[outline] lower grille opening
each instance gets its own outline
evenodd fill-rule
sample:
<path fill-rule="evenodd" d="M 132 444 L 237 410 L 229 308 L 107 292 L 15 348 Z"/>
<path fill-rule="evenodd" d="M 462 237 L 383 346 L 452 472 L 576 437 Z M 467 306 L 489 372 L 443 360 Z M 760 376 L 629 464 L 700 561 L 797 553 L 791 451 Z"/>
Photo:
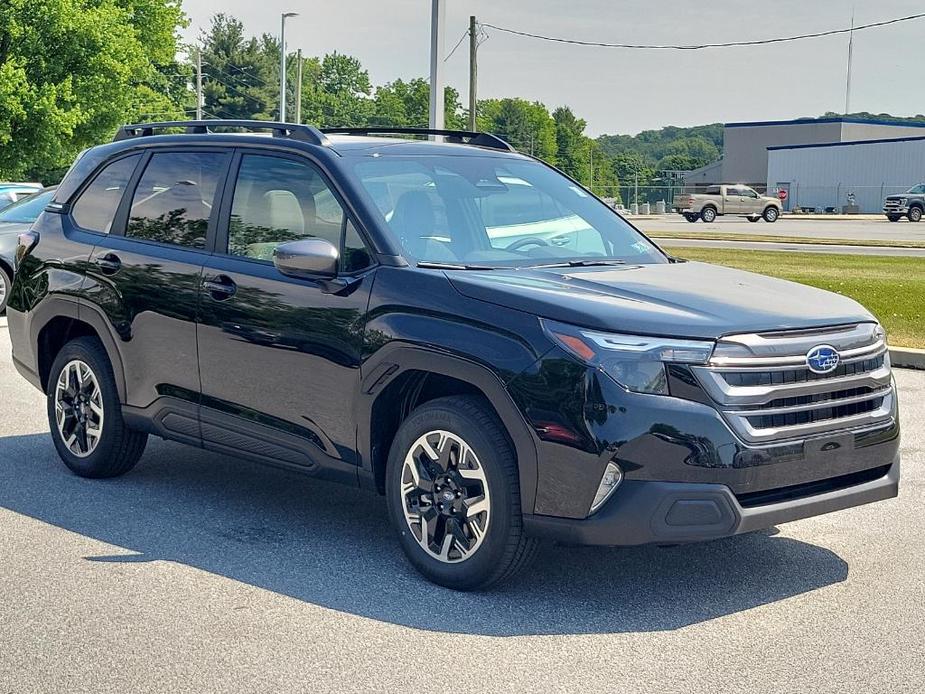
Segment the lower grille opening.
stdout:
<path fill-rule="evenodd" d="M 735 495 L 742 507 L 748 508 L 794 500 L 843 489 L 880 479 L 889 473 L 891 464 L 837 477 L 775 489 Z"/>
<path fill-rule="evenodd" d="M 875 411 L 883 405 L 883 397 L 832 407 L 822 407 L 815 409 L 783 414 L 750 416 L 746 418 L 750 425 L 756 429 L 768 429 L 794 426 L 828 420 L 839 419 Z"/>

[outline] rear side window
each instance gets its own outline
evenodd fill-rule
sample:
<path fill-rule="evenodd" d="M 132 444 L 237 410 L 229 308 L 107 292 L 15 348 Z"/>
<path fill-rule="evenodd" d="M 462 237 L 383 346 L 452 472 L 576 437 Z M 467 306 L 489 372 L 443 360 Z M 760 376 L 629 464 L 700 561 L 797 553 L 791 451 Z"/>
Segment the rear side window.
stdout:
<path fill-rule="evenodd" d="M 208 226 L 219 178 L 223 172 L 226 154 L 214 152 L 174 152 L 153 154 L 133 195 L 126 232 L 127 237 L 200 249 L 205 249 Z"/>
<path fill-rule="evenodd" d="M 139 153 L 118 160 L 106 166 L 83 192 L 73 206 L 72 217 L 77 225 L 84 229 L 101 233 L 109 233 L 117 210 L 129 180 L 140 158 Z"/>

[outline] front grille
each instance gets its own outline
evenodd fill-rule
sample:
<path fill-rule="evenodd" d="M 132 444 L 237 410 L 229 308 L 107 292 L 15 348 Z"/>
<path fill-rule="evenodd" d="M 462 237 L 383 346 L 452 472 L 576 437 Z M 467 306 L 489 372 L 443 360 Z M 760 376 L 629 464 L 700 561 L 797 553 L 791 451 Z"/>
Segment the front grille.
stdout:
<path fill-rule="evenodd" d="M 903 207 L 902 203 L 898 200 L 886 200 L 885 202 L 884 209 L 889 210 L 897 210 Z"/>
<path fill-rule="evenodd" d="M 755 443 L 792 439 L 839 430 L 860 428 L 883 423 L 893 416 L 893 391 L 888 351 L 882 333 L 875 323 L 864 323 L 825 329 L 729 336 L 719 341 L 709 365 L 693 368 L 695 375 L 734 431 L 745 441 Z M 806 354 L 818 345 L 832 346 L 840 353 L 840 363 L 833 371 L 819 375 L 808 368 Z"/>

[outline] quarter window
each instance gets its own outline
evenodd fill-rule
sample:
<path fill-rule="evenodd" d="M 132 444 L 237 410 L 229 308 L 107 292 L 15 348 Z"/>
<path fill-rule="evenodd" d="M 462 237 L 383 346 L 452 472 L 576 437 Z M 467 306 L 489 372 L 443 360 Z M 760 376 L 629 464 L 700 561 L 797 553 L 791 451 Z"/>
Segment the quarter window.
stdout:
<path fill-rule="evenodd" d="M 72 209 L 72 216 L 76 224 L 84 229 L 101 233 L 109 233 L 117 210 L 129 180 L 141 156 L 137 154 L 122 158 L 106 166 L 83 192 L 75 203 Z"/>
<path fill-rule="evenodd" d="M 205 248 L 208 225 L 217 186 L 227 155 L 214 152 L 184 152 L 180 153 L 159 153 L 152 156 L 133 195 L 126 236 L 151 241 L 178 245 L 198 249 Z"/>

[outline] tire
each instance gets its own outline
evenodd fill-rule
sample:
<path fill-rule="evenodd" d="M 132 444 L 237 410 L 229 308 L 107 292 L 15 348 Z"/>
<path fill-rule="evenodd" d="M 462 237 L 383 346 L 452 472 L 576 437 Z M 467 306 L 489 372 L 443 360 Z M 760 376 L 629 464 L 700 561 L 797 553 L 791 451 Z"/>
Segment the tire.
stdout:
<path fill-rule="evenodd" d="M 4 267 L 0 264 L 0 315 L 4 315 L 9 299 L 12 288 L 13 278 Z"/>
<path fill-rule="evenodd" d="M 888 221 L 894 223 L 899 221 L 902 215 L 898 215 L 892 214 L 887 216 Z"/>
<path fill-rule="evenodd" d="M 761 218 L 762 217 L 750 216 L 746 218 L 748 219 L 748 221 L 752 223 L 757 223 Z"/>
<path fill-rule="evenodd" d="M 97 338 L 83 337 L 67 343 L 58 354 L 51 368 L 48 382 L 47 409 L 52 438 L 57 452 L 67 467 L 78 476 L 90 478 L 108 478 L 122 475 L 134 467 L 143 453 L 147 442 L 147 434 L 129 429 L 121 417 L 121 405 L 108 355 Z M 82 425 L 85 433 L 80 435 Z"/>
<path fill-rule="evenodd" d="M 909 209 L 907 216 L 910 222 L 918 222 L 922 219 L 923 213 L 922 207 L 914 206 Z"/>
<path fill-rule="evenodd" d="M 698 215 L 690 213 L 688 213 L 683 215 L 687 221 L 691 223 L 695 223 L 698 221 L 699 217 Z"/>
<path fill-rule="evenodd" d="M 704 207 L 700 214 L 700 218 L 706 223 L 711 223 L 715 221 L 717 214 L 716 208 L 711 207 Z"/>
<path fill-rule="evenodd" d="M 773 206 L 768 206 L 764 211 L 762 216 L 767 223 L 772 223 L 776 222 L 779 217 L 779 210 Z"/>
<path fill-rule="evenodd" d="M 431 582 L 460 591 L 481 590 L 508 579 L 527 565 L 535 553 L 537 541 L 524 535 L 517 465 L 512 447 L 501 424 L 482 399 L 470 396 L 453 396 L 430 401 L 415 409 L 401 425 L 392 444 L 387 465 L 385 488 L 390 519 L 397 531 L 402 549 L 413 566 Z M 468 518 L 467 509 L 477 504 L 485 509 Z M 432 525 L 432 530 L 425 535 L 426 525 Z M 464 478 L 459 472 L 464 469 L 468 471 Z"/>

